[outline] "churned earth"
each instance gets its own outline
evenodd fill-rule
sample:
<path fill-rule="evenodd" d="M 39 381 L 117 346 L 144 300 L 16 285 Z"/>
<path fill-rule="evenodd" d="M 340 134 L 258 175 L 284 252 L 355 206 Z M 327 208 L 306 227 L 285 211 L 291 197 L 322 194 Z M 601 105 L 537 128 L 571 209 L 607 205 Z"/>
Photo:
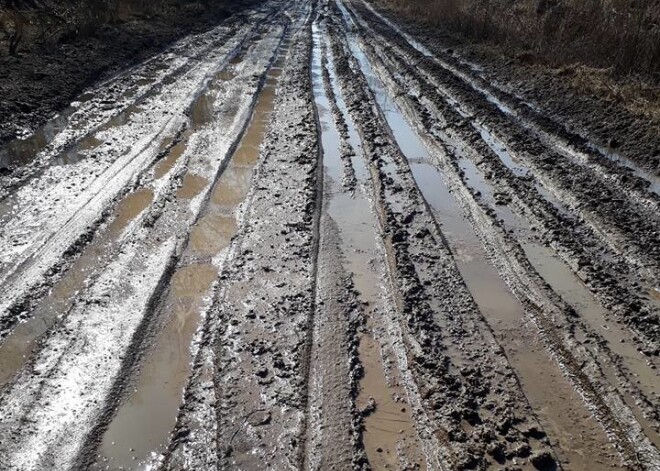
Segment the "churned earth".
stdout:
<path fill-rule="evenodd" d="M 10 470 L 296 469 L 517 470 L 660 470 L 660 172 L 641 150 L 612 154 L 586 126 L 577 133 L 558 114 L 492 79 L 496 66 L 479 67 L 397 20 L 367 0 L 269 0 L 202 33 L 187 36 L 157 55 L 84 91 L 47 129 L 1 147 L 6 170 L 0 179 L 0 468 Z"/>

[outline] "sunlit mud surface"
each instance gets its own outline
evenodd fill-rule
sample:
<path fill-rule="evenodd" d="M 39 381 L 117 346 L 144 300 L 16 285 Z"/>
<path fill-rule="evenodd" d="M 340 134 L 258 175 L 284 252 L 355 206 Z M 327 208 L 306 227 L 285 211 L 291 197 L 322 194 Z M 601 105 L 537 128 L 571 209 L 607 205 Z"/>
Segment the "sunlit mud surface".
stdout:
<path fill-rule="evenodd" d="M 657 320 L 660 309 L 658 179 L 639 156 L 603 147 L 486 76 L 489 69 L 409 32 L 367 0 L 267 1 L 227 18 L 209 31 L 184 37 L 160 53 L 91 87 L 43 127 L 0 148 L 0 470 L 17 471 L 54 469 L 135 470 L 226 469 L 523 470 L 660 470 L 660 368 Z"/>
<path fill-rule="evenodd" d="M 455 255 L 455 260 L 470 291 L 481 311 L 487 318 L 502 343 L 518 373 L 528 398 L 539 413 L 542 422 L 555 431 L 554 435 L 571 465 L 581 469 L 590 462 L 583 457 L 603 446 L 610 448 L 607 438 L 599 426 L 592 418 L 558 368 L 544 350 L 527 320 L 524 311 L 495 269 L 489 262 L 482 245 L 461 209 L 448 189 L 439 171 L 426 161 L 427 150 L 389 97 L 384 86 L 373 72 L 355 43 L 352 50 L 357 57 L 400 148 L 410 163 L 411 171 L 426 201 L 430 204 Z M 572 397 L 572 401 L 556 401 L 554 394 L 559 390 Z M 539 389 L 534 387 L 539 384 L 553 385 L 547 389 L 553 391 L 553 395 L 548 395 L 545 388 Z M 577 414 L 574 404 L 581 405 L 584 410 Z M 573 434 L 578 426 L 580 439 Z M 516 338 L 515 346 L 510 342 Z"/>
<path fill-rule="evenodd" d="M 129 194 L 119 202 L 108 224 L 83 251 L 64 275 L 50 290 L 47 296 L 35 306 L 29 319 L 18 325 L 0 345 L 0 385 L 4 385 L 18 369 L 22 367 L 29 358 L 41 336 L 54 326 L 58 319 L 67 313 L 76 294 L 82 290 L 93 273 L 108 260 L 110 256 L 117 248 L 118 239 L 129 224 L 133 221 L 152 203 L 154 195 L 150 189 L 140 189 Z"/>

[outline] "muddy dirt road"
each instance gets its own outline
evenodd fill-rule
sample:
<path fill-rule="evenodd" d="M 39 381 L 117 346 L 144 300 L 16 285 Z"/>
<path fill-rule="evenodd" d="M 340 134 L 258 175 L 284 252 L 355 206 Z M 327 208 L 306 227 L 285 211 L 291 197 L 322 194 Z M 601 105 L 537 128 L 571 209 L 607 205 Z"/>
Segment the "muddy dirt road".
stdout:
<path fill-rule="evenodd" d="M 249 12 L 249 24 L 232 18 L 209 32 L 183 39 L 164 52 L 92 88 L 32 138 L 2 147 L 0 157 L 13 170 L 0 176 L 0 468 L 9 470 L 80 469 L 389 469 L 660 470 L 660 174 L 631 158 L 612 154 L 478 73 L 478 69 L 447 52 L 419 42 L 364 0 L 294 1 L 272 0 Z"/>

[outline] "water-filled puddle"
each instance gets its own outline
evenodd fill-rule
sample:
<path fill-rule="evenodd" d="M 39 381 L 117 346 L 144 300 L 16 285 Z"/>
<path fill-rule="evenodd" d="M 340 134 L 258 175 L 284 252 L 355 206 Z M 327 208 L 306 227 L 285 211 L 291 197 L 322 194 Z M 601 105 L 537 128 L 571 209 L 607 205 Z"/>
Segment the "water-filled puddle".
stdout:
<path fill-rule="evenodd" d="M 214 190 L 212 196 L 211 201 L 216 205 L 223 206 L 227 209 L 234 206 L 243 201 L 249 189 L 253 173 L 253 167 L 245 166 L 245 161 L 238 160 L 237 158 L 245 154 L 241 151 L 244 146 L 241 146 L 234 155 L 233 165 L 227 168 L 221 177 L 219 183 Z M 256 163 L 256 158 L 250 162 Z"/>
<path fill-rule="evenodd" d="M 154 169 L 154 179 L 158 180 L 162 178 L 170 172 L 178 160 L 184 153 L 187 147 L 187 136 L 184 136 L 184 138 L 173 146 L 171 148 L 165 157 L 157 163 Z"/>
<path fill-rule="evenodd" d="M 56 166 L 70 165 L 78 162 L 93 154 L 92 150 L 102 144 L 102 141 L 93 135 L 89 134 L 76 144 L 53 159 L 52 164 Z"/>
<path fill-rule="evenodd" d="M 591 144 L 590 147 L 599 151 L 604 156 L 610 160 L 632 171 L 634 175 L 649 183 L 648 190 L 653 193 L 660 196 L 660 176 L 651 172 L 648 172 L 630 159 L 612 149 L 612 148 Z"/>
<path fill-rule="evenodd" d="M 182 186 L 177 190 L 176 197 L 184 199 L 192 199 L 199 195 L 209 183 L 207 179 L 198 175 L 191 173 L 186 173 L 183 179 Z"/>
<path fill-rule="evenodd" d="M 144 110 L 142 107 L 136 104 L 132 104 L 112 118 L 107 122 L 99 127 L 95 132 L 98 133 L 106 131 L 113 128 L 123 126 L 127 124 L 130 120 L 132 116 Z"/>
<path fill-rule="evenodd" d="M 660 288 L 652 288 L 649 293 L 649 295 L 659 301 L 660 301 Z"/>
<path fill-rule="evenodd" d="M 213 107 L 215 100 L 214 96 L 210 93 L 207 92 L 200 95 L 194 102 L 191 109 L 190 116 L 193 125 L 197 128 L 210 123 L 213 118 Z"/>
<path fill-rule="evenodd" d="M 194 264 L 179 268 L 172 277 L 165 305 L 168 315 L 167 322 L 160 332 L 157 342 L 143 364 L 135 388 L 128 401 L 121 406 L 104 436 L 99 453 L 98 465 L 112 469 L 134 469 L 135 465 L 149 458 L 152 452 L 162 451 L 166 445 L 167 434 L 161 431 L 173 429 L 176 418 L 175 414 L 162 414 L 163 411 L 176 412 L 179 406 L 182 392 L 190 372 L 191 355 L 190 342 L 201 320 L 201 311 L 217 275 L 217 268 L 209 264 Z"/>
<path fill-rule="evenodd" d="M 141 188 L 126 196 L 118 205 L 117 212 L 115 217 L 110 224 L 108 229 L 112 235 L 117 236 L 125 229 L 128 224 L 136 218 L 145 209 L 150 205 L 154 197 L 153 191 L 146 188 Z"/>
<path fill-rule="evenodd" d="M 219 253 L 228 246 L 237 229 L 237 224 L 235 214 L 224 215 L 214 214 L 209 214 L 200 219 L 193 228 L 190 238 L 190 247 L 192 252 L 198 256 L 212 256 Z"/>

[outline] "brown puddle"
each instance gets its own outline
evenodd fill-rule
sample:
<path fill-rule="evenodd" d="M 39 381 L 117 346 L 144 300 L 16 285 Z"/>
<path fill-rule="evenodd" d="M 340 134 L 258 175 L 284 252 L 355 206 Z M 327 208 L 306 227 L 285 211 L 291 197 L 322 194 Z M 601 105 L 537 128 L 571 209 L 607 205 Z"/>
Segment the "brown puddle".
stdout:
<path fill-rule="evenodd" d="M 197 128 L 201 127 L 212 122 L 213 116 L 213 110 L 215 98 L 212 94 L 207 91 L 207 92 L 201 94 L 194 102 L 191 109 L 190 117 L 194 127 Z"/>
<path fill-rule="evenodd" d="M 590 469 L 596 457 L 611 456 L 611 463 L 598 463 L 598 470 L 620 469 L 613 446 L 600 425 L 593 417 L 581 397 L 562 373 L 554 360 L 539 342 L 533 328 L 527 325 L 526 314 L 486 256 L 485 250 L 435 167 L 425 163 L 426 149 L 391 99 L 383 84 L 373 71 L 366 57 L 353 39 L 350 48 L 356 57 L 383 112 L 400 148 L 409 161 L 413 175 L 422 194 L 433 210 L 442 227 L 452 252 L 460 255 L 455 257 L 458 268 L 477 305 L 487 320 L 521 382 L 525 393 L 546 432 L 558 443 L 556 450 L 563 464 L 576 469 Z"/>
<path fill-rule="evenodd" d="M 128 195 L 119 203 L 116 217 L 111 222 L 108 229 L 113 236 L 118 236 L 125 227 L 153 202 L 154 194 L 152 190 L 147 188 L 141 188 Z"/>
<path fill-rule="evenodd" d="M 233 66 L 242 63 L 244 59 L 243 57 L 243 53 L 241 52 L 233 57 L 229 62 L 229 64 Z"/>
<path fill-rule="evenodd" d="M 611 313 L 606 310 L 568 265 L 555 254 L 553 250 L 534 240 L 528 223 L 507 206 L 503 206 L 495 204 L 493 188 L 487 183 L 479 169 L 468 159 L 462 158 L 458 161 L 471 186 L 479 190 L 483 198 L 494 208 L 497 215 L 507 229 L 514 232 L 523 249 L 528 260 L 537 272 L 566 303 L 573 307 L 590 331 L 600 335 L 612 352 L 617 355 L 625 369 L 629 369 L 629 376 L 643 394 L 652 401 L 660 391 L 660 378 L 657 374 L 652 360 L 645 357 L 637 350 L 630 331 L 614 319 Z M 657 446 L 660 442 L 660 437 L 645 417 L 637 402 L 625 387 L 617 390 L 633 413 L 649 439 Z M 600 366 L 604 375 L 613 386 L 621 383 L 613 368 L 607 364 L 601 362 Z M 586 339 L 576 333 L 583 344 Z"/>
<path fill-rule="evenodd" d="M 167 444 L 167 434 L 161 432 L 171 430 L 175 426 L 176 414 L 162 414 L 163 410 L 176 412 L 180 404 L 183 389 L 189 376 L 192 357 L 190 343 L 201 321 L 201 310 L 217 276 L 217 268 L 209 264 L 194 264 L 179 268 L 171 278 L 170 287 L 165 303 L 165 309 L 168 313 L 167 322 L 160 332 L 156 343 L 143 364 L 134 390 L 127 402 L 121 405 L 103 437 L 96 468 L 123 469 L 134 469 L 135 465 L 148 459 L 152 451 L 162 452 Z"/>
<path fill-rule="evenodd" d="M 187 147 L 187 139 L 184 138 L 170 149 L 166 157 L 159 161 L 156 165 L 154 171 L 154 179 L 158 180 L 164 177 L 175 165 L 178 160 L 183 154 Z"/>
<path fill-rule="evenodd" d="M 214 256 L 228 246 L 237 229 L 236 218 L 234 214 L 222 215 L 208 214 L 199 220 L 192 229 L 190 237 L 190 249 L 197 255 Z"/>
<path fill-rule="evenodd" d="M 383 324 L 383 310 L 387 308 L 380 275 L 385 269 L 385 263 L 376 243 L 378 237 L 376 220 L 369 201 L 360 188 L 353 192 L 346 191 L 340 186 L 343 165 L 340 155 L 340 141 L 322 79 L 321 49 L 319 32 L 314 33 L 314 58 L 312 66 L 313 90 L 321 126 L 321 138 L 323 150 L 323 161 L 327 177 L 323 181 L 328 214 L 337 225 L 342 241 L 343 265 L 352 278 L 360 300 L 365 305 L 366 329 L 359 336 L 358 356 L 363 369 L 363 376 L 360 380 L 356 405 L 359 410 L 371 410 L 364 416 L 362 439 L 369 463 L 373 469 L 399 469 L 402 460 L 420 469 L 426 469 L 426 460 L 422 452 L 405 390 L 397 384 L 400 380 L 396 362 L 392 362 L 386 370 L 381 353 L 381 346 L 374 336 L 374 330 Z M 360 167 L 358 174 L 366 177 L 367 172 L 363 167 L 362 156 L 355 142 L 351 142 L 357 154 L 352 161 L 353 165 Z M 351 118 L 344 113 L 344 121 L 352 128 Z M 339 90 L 334 89 L 335 97 L 341 96 Z"/>
<path fill-rule="evenodd" d="M 187 173 L 184 177 L 181 187 L 177 190 L 176 197 L 184 199 L 192 199 L 199 195 L 210 182 L 205 178 L 191 173 Z"/>
<path fill-rule="evenodd" d="M 85 287 L 88 277 L 110 260 L 113 253 L 112 248 L 128 224 L 139 216 L 153 201 L 153 192 L 148 189 L 140 189 L 128 195 L 119 203 L 114 211 L 114 217 L 108 226 L 97 234 L 90 244 L 85 247 L 81 254 L 63 276 L 53 287 L 48 295 L 38 303 L 31 313 L 31 317 L 26 322 L 18 324 L 0 346 L 0 386 L 4 385 L 28 360 L 42 334 L 54 325 L 71 307 L 75 295 Z"/>
<path fill-rule="evenodd" d="M 360 389 L 357 401 L 357 407 L 363 410 L 370 402 L 375 405 L 375 410 L 364 418 L 363 444 L 370 464 L 373 469 L 399 469 L 400 456 L 403 452 L 407 461 L 418 459 L 410 464 L 418 465 L 417 469 L 426 469 L 426 463 L 419 449 L 412 451 L 416 446 L 416 436 L 415 423 L 412 417 L 410 407 L 405 399 L 405 393 L 401 390 L 398 395 L 392 386 L 388 383 L 384 373 L 380 347 L 370 334 L 360 336 L 358 351 L 361 364 L 364 370 L 364 374 L 360 381 Z"/>
<path fill-rule="evenodd" d="M 60 166 L 74 164 L 88 157 L 89 151 L 97 147 L 102 144 L 102 141 L 90 134 L 85 137 L 80 141 L 68 150 L 60 154 L 52 160 L 52 164 Z"/>
<path fill-rule="evenodd" d="M 163 452 L 168 443 L 182 399 L 184 388 L 192 370 L 191 342 L 202 320 L 201 312 L 207 300 L 212 294 L 211 288 L 218 273 L 216 267 L 208 263 L 195 263 L 179 268 L 175 273 L 168 295 L 162 306 L 167 324 L 157 335 L 154 346 L 149 349 L 137 378 L 135 388 L 120 407 L 104 435 L 95 469 L 114 469 L 121 466 L 125 469 L 140 469 L 145 467 L 149 459 Z M 211 198 L 203 216 L 193 226 L 188 244 L 182 260 L 217 256 L 228 247 L 238 228 L 236 217 L 237 211 L 247 196 L 267 124 L 272 114 L 275 82 L 269 82 L 260 91 L 249 124 L 227 166 L 213 188 Z M 178 197 L 195 197 L 208 182 L 200 177 L 188 173 L 179 192 Z M 185 188 L 200 189 L 195 192 Z"/>
<path fill-rule="evenodd" d="M 249 188 L 251 181 L 254 168 L 243 166 L 246 162 L 242 161 L 239 163 L 236 159 L 242 155 L 243 146 L 241 146 L 234 155 L 232 163 L 235 164 L 229 166 L 225 170 L 213 192 L 211 200 L 215 205 L 224 206 L 235 206 L 243 200 Z M 256 157 L 253 162 L 256 162 Z"/>

